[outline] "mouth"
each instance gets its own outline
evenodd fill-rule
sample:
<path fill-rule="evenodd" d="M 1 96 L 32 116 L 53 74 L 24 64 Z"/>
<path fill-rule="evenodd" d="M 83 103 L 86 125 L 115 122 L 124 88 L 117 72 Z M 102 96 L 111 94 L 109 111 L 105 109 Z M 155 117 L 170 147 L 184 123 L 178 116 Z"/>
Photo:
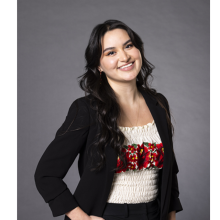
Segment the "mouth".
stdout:
<path fill-rule="evenodd" d="M 129 67 L 133 65 L 135 61 L 134 61 L 132 62 L 131 62 L 120 67 L 117 68 L 119 69 L 123 69 Z"/>

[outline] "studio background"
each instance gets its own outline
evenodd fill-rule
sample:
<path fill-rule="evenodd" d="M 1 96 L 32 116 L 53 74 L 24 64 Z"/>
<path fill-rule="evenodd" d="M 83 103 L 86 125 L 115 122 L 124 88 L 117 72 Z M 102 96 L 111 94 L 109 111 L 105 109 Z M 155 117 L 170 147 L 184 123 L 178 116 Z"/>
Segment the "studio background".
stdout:
<path fill-rule="evenodd" d="M 174 140 L 174 148 L 179 168 L 178 178 L 181 202 L 184 210 L 176 214 L 178 220 L 208 220 L 210 213 L 210 171 L 210 117 L 210 102 L 209 41 L 209 18 L 210 4 L 208 0 L 180 1 L 168 0 L 158 1 L 138 0 L 104 1 L 98 0 L 94 1 L 84 0 L 76 1 L 40 0 L 36 1 L 30 0 L 18 0 L 18 220 L 50 220 L 54 219 L 50 209 L 36 189 L 34 178 L 34 173 L 38 162 L 46 148 L 53 139 L 57 130 L 64 120 L 71 103 L 76 99 L 85 95 L 78 85 L 77 77 L 83 74 L 85 64 L 84 53 L 92 30 L 94 26 L 108 19 L 117 19 L 122 21 L 138 33 L 144 43 L 146 58 L 157 67 L 153 71 L 154 79 L 152 83 L 153 88 L 165 95 L 170 104 L 173 124 L 175 129 Z M 79 181 L 79 176 L 77 166 L 78 156 L 64 180 L 73 193 Z M 56 220 L 63 220 L 65 216 L 58 216 Z"/>

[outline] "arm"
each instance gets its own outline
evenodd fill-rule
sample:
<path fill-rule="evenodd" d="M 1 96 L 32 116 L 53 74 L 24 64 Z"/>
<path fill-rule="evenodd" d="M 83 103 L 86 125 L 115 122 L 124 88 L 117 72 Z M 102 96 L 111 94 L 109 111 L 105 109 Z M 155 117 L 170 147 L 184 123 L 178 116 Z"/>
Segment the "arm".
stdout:
<path fill-rule="evenodd" d="M 175 214 L 178 212 L 183 210 L 179 197 L 179 190 L 178 183 L 177 174 L 179 171 L 178 166 L 175 155 L 174 150 L 172 151 L 173 155 L 173 159 L 172 172 L 172 183 L 171 196 L 169 210 L 169 220 L 174 220 L 176 219 Z M 164 99 L 163 103 L 167 109 L 169 118 L 171 119 L 170 115 L 170 111 L 169 104 L 166 98 L 160 93 L 158 93 L 160 97 L 162 96 L 163 101 Z M 169 132 L 172 148 L 173 150 L 173 147 L 172 132 L 170 128 Z"/>
<path fill-rule="evenodd" d="M 54 217 L 62 215 L 67 213 L 79 206 L 76 200 L 63 180 L 78 154 L 82 149 L 85 146 L 90 125 L 89 111 L 83 101 L 76 99 L 72 104 L 69 109 L 68 113 L 65 120 L 61 126 L 57 131 L 54 139 L 49 145 L 46 149 L 39 161 L 34 175 L 36 187 L 46 203 L 48 203 L 51 209 L 52 213 Z"/>

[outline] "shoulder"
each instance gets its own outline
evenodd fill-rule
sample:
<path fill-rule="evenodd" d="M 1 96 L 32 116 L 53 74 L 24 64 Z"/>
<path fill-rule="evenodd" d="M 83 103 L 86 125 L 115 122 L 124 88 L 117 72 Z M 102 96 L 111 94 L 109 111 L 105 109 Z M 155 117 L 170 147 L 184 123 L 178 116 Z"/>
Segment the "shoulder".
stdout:
<path fill-rule="evenodd" d="M 167 98 L 165 97 L 166 96 L 161 93 L 157 93 L 156 96 L 166 107 L 169 107 L 169 104 Z"/>
<path fill-rule="evenodd" d="M 68 118 L 74 118 L 72 117 L 80 118 L 80 120 L 88 122 L 89 121 L 92 123 L 95 116 L 94 114 L 96 114 L 94 109 L 93 106 L 94 97 L 90 94 L 89 95 L 80 97 L 74 100 L 70 106 L 69 109 L 68 114 L 70 117 Z"/>
<path fill-rule="evenodd" d="M 157 93 L 156 97 L 157 95 L 157 97 L 166 109 L 168 113 L 168 114 L 170 118 L 170 106 L 168 101 L 166 97 L 164 97 L 166 96 L 161 93 Z"/>
<path fill-rule="evenodd" d="M 72 102 L 69 108 L 69 111 L 73 111 L 80 110 L 84 112 L 89 112 L 89 96 L 82 96 L 84 97 L 80 97 L 76 99 L 73 101 Z"/>
<path fill-rule="evenodd" d="M 80 130 L 78 129 L 84 128 L 88 129 L 90 125 L 90 115 L 88 107 L 88 103 L 85 98 L 86 97 L 80 97 L 76 99 L 70 104 L 70 105 L 68 110 L 64 121 L 60 128 L 58 130 L 56 134 L 56 136 L 62 134 L 68 134 L 69 131 Z"/>
<path fill-rule="evenodd" d="M 89 95 L 80 97 L 74 100 L 74 103 L 78 104 L 80 106 L 85 106 L 89 108 L 90 106 L 91 101 L 93 100 L 93 97 L 90 93 Z"/>
<path fill-rule="evenodd" d="M 171 109 L 170 111 L 170 106 L 168 101 L 166 97 L 161 93 L 157 93 L 157 98 L 161 101 L 163 105 L 166 109 L 169 117 L 171 116 L 170 113 Z"/>
<path fill-rule="evenodd" d="M 80 97 L 76 99 L 70 104 L 70 106 L 67 115 L 68 122 L 69 121 L 78 121 L 83 123 L 84 122 L 88 123 L 90 118 L 89 103 L 89 99 L 88 101 L 86 97 Z"/>
<path fill-rule="evenodd" d="M 168 102 L 167 98 L 165 97 L 166 96 L 161 93 L 157 93 L 156 95 L 158 99 L 159 97 L 159 99 L 164 102 Z"/>

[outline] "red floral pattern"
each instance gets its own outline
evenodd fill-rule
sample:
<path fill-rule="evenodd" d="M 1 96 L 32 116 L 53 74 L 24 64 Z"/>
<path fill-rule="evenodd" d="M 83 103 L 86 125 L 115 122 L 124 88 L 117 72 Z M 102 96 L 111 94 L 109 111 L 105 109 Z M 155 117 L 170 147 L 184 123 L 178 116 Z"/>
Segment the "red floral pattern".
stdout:
<path fill-rule="evenodd" d="M 123 148 L 122 149 L 122 153 L 125 153 L 125 158 L 127 162 L 127 167 L 126 167 L 115 172 L 118 173 L 125 172 L 131 170 L 135 171 L 145 169 L 151 169 L 155 168 L 162 169 L 163 165 L 164 153 L 164 148 L 162 143 L 156 144 L 156 142 L 152 143 L 144 142 L 140 145 L 141 144 L 134 144 L 126 146 L 125 144 Z M 117 163 L 117 167 L 120 167 L 119 168 L 123 166 L 123 162 L 121 161 L 119 157 L 118 156 Z"/>

